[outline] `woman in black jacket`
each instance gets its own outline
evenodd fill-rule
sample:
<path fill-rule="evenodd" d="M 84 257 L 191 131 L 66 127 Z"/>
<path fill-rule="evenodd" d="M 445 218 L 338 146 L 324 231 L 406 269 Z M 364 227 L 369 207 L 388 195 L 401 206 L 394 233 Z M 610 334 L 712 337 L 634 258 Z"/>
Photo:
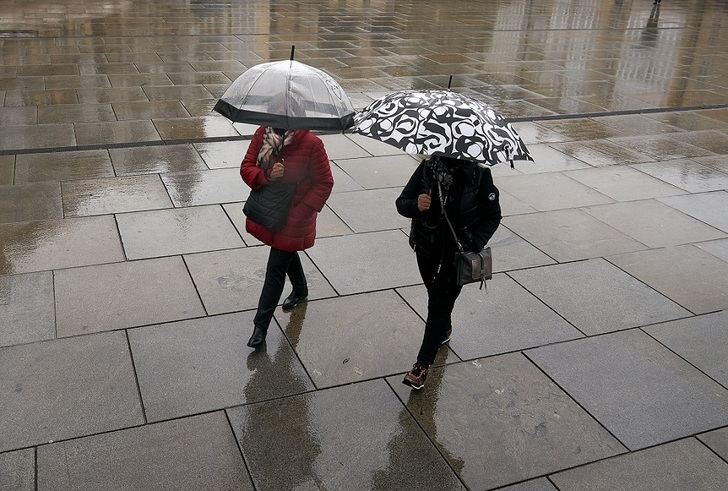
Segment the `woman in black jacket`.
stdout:
<path fill-rule="evenodd" d="M 428 311 L 424 336 L 416 362 L 402 382 L 416 389 L 422 388 L 439 347 L 449 341 L 452 331 L 451 314 L 462 287 L 457 285 L 455 262 L 457 247 L 455 240 L 444 218 L 442 203 L 464 249 L 470 251 L 479 251 L 483 249 L 498 227 L 501 219 L 498 190 L 494 185 L 490 169 L 481 167 L 474 163 L 447 157 L 433 157 L 420 165 L 412 176 L 396 202 L 398 213 L 412 220 L 410 244 L 416 253 L 418 266 L 428 293 Z"/>

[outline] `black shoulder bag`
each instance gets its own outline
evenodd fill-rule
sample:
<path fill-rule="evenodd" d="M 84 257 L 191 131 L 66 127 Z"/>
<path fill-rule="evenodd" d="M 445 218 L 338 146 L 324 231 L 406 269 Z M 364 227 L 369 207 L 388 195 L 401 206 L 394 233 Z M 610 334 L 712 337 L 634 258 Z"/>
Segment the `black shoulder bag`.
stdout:
<path fill-rule="evenodd" d="M 492 279 L 492 256 L 490 247 L 486 247 L 482 250 L 478 252 L 465 252 L 445 209 L 443 198 L 441 185 L 438 181 L 438 191 L 442 212 L 456 243 L 458 250 L 456 254 L 456 281 L 459 287 L 471 283 L 480 283 L 480 290 L 484 287 L 486 280 Z"/>
<path fill-rule="evenodd" d="M 243 208 L 244 214 L 249 218 L 266 229 L 273 231 L 277 231 L 283 228 L 287 224 L 288 215 L 296 190 L 296 183 L 292 183 L 279 181 L 274 181 L 262 187 L 252 190 Z"/>

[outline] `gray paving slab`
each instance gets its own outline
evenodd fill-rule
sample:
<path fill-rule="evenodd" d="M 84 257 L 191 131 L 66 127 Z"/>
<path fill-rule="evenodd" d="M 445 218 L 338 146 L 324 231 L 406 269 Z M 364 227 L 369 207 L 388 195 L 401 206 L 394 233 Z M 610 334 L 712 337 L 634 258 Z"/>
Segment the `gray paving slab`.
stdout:
<path fill-rule="evenodd" d="M 710 312 L 728 308 L 728 263 L 694 246 L 686 245 L 671 248 L 643 251 L 610 257 L 608 260 L 684 307 L 697 314 Z"/>
<path fill-rule="evenodd" d="M 275 316 L 317 387 L 326 387 L 354 382 L 408 370 L 414 362 L 424 330 L 424 323 L 394 291 L 383 291 L 310 302 L 289 313 L 278 311 Z M 438 355 L 437 364 L 459 360 L 448 348 L 443 346 Z"/>
<path fill-rule="evenodd" d="M 114 219 L 110 216 L 29 222 L 0 224 L 0 243 L 7 245 L 4 250 L 5 258 L 0 264 L 0 274 L 7 274 L 39 271 L 125 260 Z"/>
<path fill-rule="evenodd" d="M 360 185 L 366 189 L 373 189 L 389 187 L 401 187 L 405 185 L 419 165 L 418 161 L 407 155 L 390 155 L 352 159 L 340 159 L 335 162 Z"/>
<path fill-rule="evenodd" d="M 307 253 L 339 294 L 350 294 L 417 284 L 422 282 L 413 252 L 409 246 L 407 236 L 399 230 L 388 231 L 319 239 Z"/>
<path fill-rule="evenodd" d="M 68 217 L 77 216 L 86 216 L 156 209 L 169 208 L 173 206 L 163 184 L 157 175 L 135 176 L 68 181 L 62 183 L 63 204 L 64 216 Z"/>
<path fill-rule="evenodd" d="M 142 424 L 144 420 L 140 403 L 131 359 L 125 333 L 115 332 L 0 348 L 0 372 L 4 374 L 0 381 L 0 410 L 4 416 L 0 420 L 0 452 L 70 438 Z"/>
<path fill-rule="evenodd" d="M 165 174 L 161 176 L 175 207 L 179 207 L 245 201 L 249 194 L 250 190 L 242 180 L 238 168 L 223 168 L 196 172 Z"/>
<path fill-rule="evenodd" d="M 728 459 L 728 428 L 722 428 L 698 436 L 697 438 L 699 439 L 725 460 Z"/>
<path fill-rule="evenodd" d="M 21 154 L 16 157 L 16 172 L 15 179 L 16 183 L 22 183 L 44 181 L 54 181 L 101 178 L 114 176 L 114 171 L 107 150 L 86 150 L 78 151 L 30 154 Z"/>
<path fill-rule="evenodd" d="M 728 479 L 728 465 L 695 439 L 689 438 L 629 454 L 623 455 L 552 475 L 551 478 L 561 491 L 587 491 L 625 489 L 634 489 L 658 491 L 707 490 L 723 490 Z"/>
<path fill-rule="evenodd" d="M 16 155 L 2 155 L 0 158 L 0 185 L 8 185 L 13 184 L 15 168 Z"/>
<path fill-rule="evenodd" d="M 496 185 L 519 200 L 529 205 L 539 211 L 545 211 L 612 203 L 612 199 L 560 173 L 548 172 L 535 175 L 502 177 L 497 180 Z"/>
<path fill-rule="evenodd" d="M 539 478 L 533 480 L 527 481 L 517 484 L 501 488 L 500 487 L 501 491 L 556 491 L 556 488 L 550 483 L 548 479 L 544 478 Z"/>
<path fill-rule="evenodd" d="M 334 134 L 330 135 L 324 135 L 320 136 L 329 159 L 333 160 L 346 159 L 371 156 L 372 155 L 346 136 L 341 134 Z"/>
<path fill-rule="evenodd" d="M 499 188 L 499 200 L 501 208 L 502 216 L 507 216 L 523 214 L 537 212 L 536 208 L 533 207 L 516 198 L 510 194 Z M 498 184 L 497 178 L 495 178 L 496 184 Z"/>
<path fill-rule="evenodd" d="M 632 167 L 689 192 L 694 193 L 722 190 L 728 189 L 728 175 L 710 167 L 703 165 L 691 160 L 675 160 L 671 161 L 645 163 L 632 165 Z"/>
<path fill-rule="evenodd" d="M 673 246 L 683 244 L 711 240 L 725 237 L 725 233 L 655 200 L 642 200 L 585 208 L 584 211 L 610 226 L 652 248 Z"/>
<path fill-rule="evenodd" d="M 696 244 L 695 246 L 727 262 L 728 262 L 728 239 L 719 239 L 721 240 L 712 241 Z"/>
<path fill-rule="evenodd" d="M 565 173 L 569 177 L 576 180 L 617 201 L 626 201 L 637 200 L 684 194 L 685 191 L 627 166 L 612 166 L 599 168 L 581 170 Z"/>
<path fill-rule="evenodd" d="M 558 261 L 562 262 L 604 256 L 645 249 L 644 245 L 598 220 L 581 210 L 559 210 L 557 211 L 505 217 L 502 223 L 529 242 Z"/>
<path fill-rule="evenodd" d="M 264 280 L 267 262 L 270 251 L 269 247 L 252 247 L 188 255 L 185 259 L 208 314 L 216 314 L 256 308 Z M 337 295 L 331 286 L 305 254 L 299 253 L 308 282 L 310 299 L 330 297 Z M 290 293 L 291 287 L 287 281 L 281 301 Z"/>
<path fill-rule="evenodd" d="M 124 247 L 128 259 L 137 259 L 241 247 L 245 245 L 221 206 L 210 205 L 204 206 L 123 214 L 116 215 L 117 222 Z"/>
<path fill-rule="evenodd" d="M 55 272 L 55 284 L 57 331 L 59 337 L 102 331 L 203 316 L 205 313 L 181 256 L 68 269 Z"/>
<path fill-rule="evenodd" d="M 208 169 L 204 162 L 192 145 L 170 145 L 146 146 L 129 148 L 109 149 L 112 162 L 117 175 L 122 176 L 158 173 L 181 172 Z"/>
<path fill-rule="evenodd" d="M 728 232 L 728 192 L 720 191 L 708 193 L 694 194 L 682 196 L 675 196 L 658 199 L 663 203 L 695 218 L 724 232 Z"/>
<path fill-rule="evenodd" d="M 0 186 L 0 223 L 20 222 L 36 220 L 46 220 L 59 219 L 63 217 L 63 212 L 61 204 L 61 192 L 59 183 L 48 182 Z"/>
<path fill-rule="evenodd" d="M 35 491 L 35 452 L 33 448 L 0 454 L 0 489 L 18 491 Z"/>
<path fill-rule="evenodd" d="M 223 412 L 207 414 L 42 446 L 38 448 L 38 489 L 79 489 L 100 488 L 113 490 L 132 489 L 232 489 L 253 490 L 252 485 L 231 429 Z"/>
<path fill-rule="evenodd" d="M 333 194 L 328 201 L 328 205 L 354 232 L 369 232 L 409 227 L 411 220 L 401 216 L 397 211 L 395 203 L 401 192 L 401 188 L 391 188 L 387 189 L 376 189 Z"/>
<path fill-rule="evenodd" d="M 555 263 L 556 262 L 538 249 L 514 233 L 503 225 L 500 225 L 489 241 L 488 246 L 492 248 L 493 262 L 493 267 L 495 272 L 509 271 L 515 269 L 525 268 Z"/>
<path fill-rule="evenodd" d="M 625 449 L 568 396 L 522 355 L 517 353 L 465 363 L 460 363 L 431 370 L 425 388 L 416 393 L 402 384 L 399 376 L 388 379 L 393 388 L 454 469 L 471 489 L 490 489 L 621 453 Z"/>
<path fill-rule="evenodd" d="M 632 451 L 701 432 L 728 424 L 728 391 L 641 331 L 629 330 L 530 350 L 526 353 L 562 388 Z"/>
<path fill-rule="evenodd" d="M 585 261 L 536 268 L 508 273 L 518 282 L 587 335 L 592 335 L 650 324 L 693 315 L 686 310 L 603 259 L 599 258 Z"/>
<path fill-rule="evenodd" d="M 659 341 L 723 385 L 728 387 L 728 310 L 715 313 L 651 326 L 643 329 Z"/>
<path fill-rule="evenodd" d="M 251 140 L 245 140 L 241 141 L 210 142 L 202 143 L 196 143 L 194 146 L 209 168 L 225 168 L 229 167 L 240 168 L 242 162 L 247 152 Z"/>
<path fill-rule="evenodd" d="M 517 169 L 526 174 L 532 174 L 546 172 L 567 171 L 581 169 L 591 168 L 591 166 L 573 157 L 559 151 L 545 144 L 537 144 L 533 145 L 529 145 L 528 148 L 530 154 L 534 160 L 535 165 L 520 165 Z"/>
<path fill-rule="evenodd" d="M 356 144 L 361 147 L 369 153 L 374 156 L 401 155 L 406 155 L 403 151 L 394 146 L 388 144 L 359 134 L 347 134 L 346 136 Z"/>
<path fill-rule="evenodd" d="M 257 489 L 272 490 L 297 487 L 303 489 L 443 489 L 464 489 L 460 482 L 384 381 L 376 380 L 228 410 L 231 422 L 241 446 Z"/>
<path fill-rule="evenodd" d="M 336 193 L 361 190 L 364 189 L 356 181 L 333 162 L 330 164 L 332 175 L 334 179 L 334 186 L 331 192 Z"/>
<path fill-rule="evenodd" d="M 245 345 L 252 331 L 254 312 L 222 315 L 130 330 L 129 337 L 147 418 L 154 421 L 281 397 L 308 391 L 314 387 L 290 346 L 275 324 L 270 327 L 264 348 L 254 351 Z"/>
<path fill-rule="evenodd" d="M 479 289 L 477 285 L 469 285 L 464 288 L 455 306 L 452 317 L 453 325 L 453 334 L 449 345 L 462 359 L 470 359 L 502 353 L 580 337 L 583 335 L 505 274 L 496 274 L 488 284 L 487 292 Z M 424 320 L 427 316 L 427 293 L 424 286 L 414 286 L 398 290 L 406 301 L 418 312 Z"/>
<path fill-rule="evenodd" d="M 0 347 L 49 339 L 55 338 L 55 319 L 53 281 L 52 272 L 40 272 L 18 275 L 0 276 Z"/>

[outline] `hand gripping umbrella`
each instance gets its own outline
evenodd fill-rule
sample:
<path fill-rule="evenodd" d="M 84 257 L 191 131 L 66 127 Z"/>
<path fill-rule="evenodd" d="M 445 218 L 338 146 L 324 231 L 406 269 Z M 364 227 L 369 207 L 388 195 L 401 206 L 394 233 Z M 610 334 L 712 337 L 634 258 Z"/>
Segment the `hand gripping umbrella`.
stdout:
<path fill-rule="evenodd" d="M 321 70 L 293 60 L 293 47 L 290 60 L 259 64 L 247 70 L 234 81 L 218 101 L 213 109 L 234 122 L 259 124 L 288 129 L 331 130 L 343 131 L 353 125 L 354 110 L 352 103 L 339 84 L 330 76 Z"/>
<path fill-rule="evenodd" d="M 447 90 L 406 90 L 392 93 L 375 101 L 355 116 L 355 132 L 394 146 L 408 153 L 432 156 L 443 156 L 472 161 L 485 166 L 491 166 L 501 162 L 510 162 L 512 167 L 514 160 L 533 160 L 520 136 L 504 118 L 489 106 L 475 99 Z"/>

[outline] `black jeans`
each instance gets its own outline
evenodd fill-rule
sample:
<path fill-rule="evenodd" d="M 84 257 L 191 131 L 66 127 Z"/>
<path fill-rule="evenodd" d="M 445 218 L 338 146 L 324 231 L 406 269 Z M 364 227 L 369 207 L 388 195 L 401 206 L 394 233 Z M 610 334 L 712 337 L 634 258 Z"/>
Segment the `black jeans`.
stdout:
<path fill-rule="evenodd" d="M 307 296 L 307 283 L 298 252 L 288 252 L 271 248 L 267 266 L 265 279 L 254 320 L 255 326 L 263 329 L 267 329 L 271 321 L 284 289 L 286 275 L 288 276 L 296 293 L 302 296 Z"/>
<path fill-rule="evenodd" d="M 422 364 L 431 365 L 434 361 L 438 350 L 448 330 L 452 327 L 451 316 L 456 301 L 462 289 L 456 282 L 456 273 L 454 261 L 444 261 L 441 268 L 440 272 L 436 274 L 440 259 L 423 256 L 417 253 L 417 260 L 420 273 L 427 289 L 428 297 L 428 310 L 424 336 L 418 356 L 417 361 Z"/>

